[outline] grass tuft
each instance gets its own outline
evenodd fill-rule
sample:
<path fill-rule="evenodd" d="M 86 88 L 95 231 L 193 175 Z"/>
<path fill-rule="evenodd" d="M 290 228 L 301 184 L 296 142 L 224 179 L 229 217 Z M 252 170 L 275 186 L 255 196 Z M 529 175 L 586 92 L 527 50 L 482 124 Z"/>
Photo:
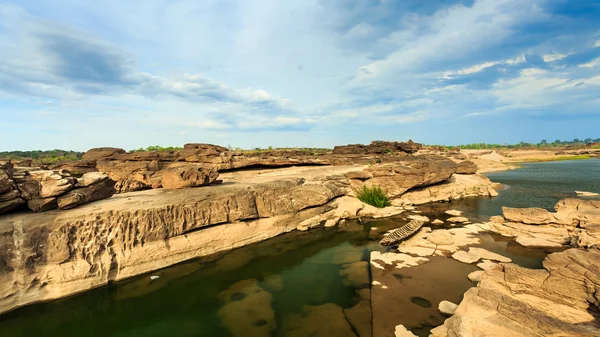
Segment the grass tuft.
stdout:
<path fill-rule="evenodd" d="M 376 186 L 368 187 L 364 184 L 361 189 L 356 192 L 358 199 L 365 203 L 379 208 L 383 208 L 387 206 L 391 206 L 391 202 L 389 198 L 385 192 L 380 186 Z"/>

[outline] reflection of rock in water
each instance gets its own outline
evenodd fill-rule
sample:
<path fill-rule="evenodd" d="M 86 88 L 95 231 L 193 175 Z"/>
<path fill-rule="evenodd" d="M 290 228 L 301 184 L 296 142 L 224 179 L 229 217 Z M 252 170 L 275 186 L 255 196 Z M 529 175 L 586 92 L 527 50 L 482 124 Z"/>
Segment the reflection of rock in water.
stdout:
<path fill-rule="evenodd" d="M 275 314 L 271 306 L 272 299 L 272 295 L 259 287 L 255 279 L 241 281 L 234 284 L 230 287 L 218 295 L 226 303 L 219 309 L 218 314 L 224 327 L 235 337 L 260 336 L 271 337 L 271 331 L 276 328 Z"/>
<path fill-rule="evenodd" d="M 340 275 L 344 278 L 342 282 L 347 286 L 351 286 L 355 288 L 362 288 L 369 287 L 370 283 L 368 271 L 368 265 L 366 261 L 360 261 L 343 265 L 340 271 Z"/>
<path fill-rule="evenodd" d="M 359 337 L 372 337 L 372 318 L 371 305 L 369 300 L 363 300 L 351 308 L 344 309 L 344 313 L 347 319 L 353 328 L 357 333 Z"/>
<path fill-rule="evenodd" d="M 319 306 L 305 306 L 300 314 L 290 314 L 285 317 L 283 321 L 283 326 L 281 330 L 281 337 L 305 337 L 309 336 L 314 337 L 356 337 L 356 336 L 346 318 L 341 307 L 331 303 L 327 303 Z M 250 334 L 245 335 L 250 337 Z"/>

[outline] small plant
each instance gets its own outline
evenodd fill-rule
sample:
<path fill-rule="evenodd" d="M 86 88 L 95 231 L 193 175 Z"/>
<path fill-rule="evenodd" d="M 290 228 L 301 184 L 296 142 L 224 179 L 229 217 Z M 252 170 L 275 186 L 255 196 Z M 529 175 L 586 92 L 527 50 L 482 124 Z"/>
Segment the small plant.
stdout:
<path fill-rule="evenodd" d="M 356 192 L 357 198 L 363 202 L 378 208 L 383 208 L 387 206 L 392 206 L 389 198 L 383 189 L 379 186 L 374 186 L 368 187 L 364 184 L 361 189 Z"/>

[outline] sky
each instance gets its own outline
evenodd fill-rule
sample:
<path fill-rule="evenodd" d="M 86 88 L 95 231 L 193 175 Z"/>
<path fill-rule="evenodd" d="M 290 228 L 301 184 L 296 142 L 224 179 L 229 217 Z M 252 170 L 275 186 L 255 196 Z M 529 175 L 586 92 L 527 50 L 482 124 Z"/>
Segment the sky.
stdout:
<path fill-rule="evenodd" d="M 0 150 L 64 149 L 83 151 L 93 147 L 110 146 L 132 149 L 151 145 L 176 146 L 194 142 L 245 148 L 266 147 L 323 147 L 376 140 L 412 140 L 428 144 L 505 143 L 582 139 L 600 137 L 600 0 L 202 0 L 30 0 L 0 1 Z"/>

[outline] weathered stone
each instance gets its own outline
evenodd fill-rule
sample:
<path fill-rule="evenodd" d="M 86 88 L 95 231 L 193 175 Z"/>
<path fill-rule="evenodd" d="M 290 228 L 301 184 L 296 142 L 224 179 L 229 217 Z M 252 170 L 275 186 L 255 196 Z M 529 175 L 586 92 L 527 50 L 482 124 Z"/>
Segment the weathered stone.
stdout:
<path fill-rule="evenodd" d="M 77 178 L 77 181 L 75 187 L 87 187 L 101 182 L 110 179 L 106 173 L 102 172 L 92 172 L 84 174 L 81 178 Z"/>
<path fill-rule="evenodd" d="M 443 221 L 439 219 L 436 219 L 431 222 L 434 225 L 440 225 L 444 224 L 444 221 Z"/>
<path fill-rule="evenodd" d="M 406 217 L 410 220 L 423 221 L 421 222 L 426 223 L 430 221 L 430 220 L 427 216 L 417 215 L 410 215 Z"/>
<path fill-rule="evenodd" d="M 456 260 L 464 263 L 471 264 L 477 262 L 480 258 L 476 255 L 465 251 L 459 251 L 455 253 L 451 256 Z"/>
<path fill-rule="evenodd" d="M 492 268 L 498 264 L 488 260 L 483 260 L 482 262 L 477 264 L 477 267 L 483 270 L 487 270 L 491 268 Z"/>
<path fill-rule="evenodd" d="M 332 153 L 335 154 L 366 154 L 367 152 L 367 148 L 365 145 L 359 144 L 352 144 L 348 145 L 340 146 L 335 146 Z"/>
<path fill-rule="evenodd" d="M 47 198 L 61 195 L 69 191 L 73 188 L 75 180 L 71 177 L 63 175 L 56 171 L 41 170 L 39 171 L 30 171 L 28 178 L 29 180 L 33 180 L 38 182 L 40 186 L 39 195 L 40 198 Z M 36 199 L 35 190 L 30 193 L 32 199 Z"/>
<path fill-rule="evenodd" d="M 77 206 L 83 204 L 111 197 L 115 192 L 114 185 L 115 185 L 114 181 L 108 179 L 97 184 L 82 188 L 78 188 L 58 197 L 57 201 L 59 209 L 69 209 Z"/>
<path fill-rule="evenodd" d="M 20 197 L 20 193 L 18 190 L 14 189 L 4 193 L 0 194 L 0 202 L 3 201 L 7 201 L 18 198 Z"/>
<path fill-rule="evenodd" d="M 473 174 L 477 173 L 478 169 L 477 165 L 472 161 L 462 161 L 457 164 L 456 174 Z"/>
<path fill-rule="evenodd" d="M 414 334 L 403 326 L 404 325 L 397 325 L 395 328 L 394 332 L 394 336 L 397 337 L 416 337 L 418 336 Z"/>
<path fill-rule="evenodd" d="M 450 245 L 454 243 L 455 241 L 454 237 L 449 231 L 443 230 L 435 230 L 427 236 L 427 240 L 432 243 L 438 245 Z"/>
<path fill-rule="evenodd" d="M 442 313 L 449 316 L 454 315 L 455 312 L 458 306 L 458 305 L 449 301 L 444 300 L 440 302 L 438 306 L 438 310 Z"/>
<path fill-rule="evenodd" d="M 372 337 L 372 319 L 371 304 L 369 300 L 363 300 L 351 308 L 344 309 L 344 313 L 347 319 L 350 324 L 358 334 L 358 337 Z"/>
<path fill-rule="evenodd" d="M 600 264 L 600 251 L 596 249 L 587 250 L 571 249 L 564 252 L 556 253 L 547 256 L 543 263 L 544 269 L 527 269 L 511 264 L 501 265 L 497 268 L 486 270 L 478 286 L 468 290 L 453 316 L 445 321 L 443 325 L 431 331 L 433 337 L 460 336 L 509 336 L 522 337 L 555 336 L 600 336 L 600 326 L 598 319 L 599 296 L 597 291 L 600 287 L 600 274 L 597 269 Z"/>
<path fill-rule="evenodd" d="M 340 274 L 343 279 L 342 281 L 344 285 L 349 286 L 356 288 L 364 288 L 369 286 L 370 284 L 368 267 L 368 263 L 365 261 L 356 262 L 343 265 L 341 271 L 340 269 Z"/>
<path fill-rule="evenodd" d="M 443 213 L 453 216 L 460 216 L 462 215 L 462 211 L 456 210 L 447 210 Z"/>
<path fill-rule="evenodd" d="M 3 170 L 0 170 L 0 194 L 7 192 L 13 189 L 13 184 L 14 184 L 12 180 L 7 172 Z"/>
<path fill-rule="evenodd" d="M 303 311 L 298 314 L 290 314 L 283 318 L 282 335 L 288 337 L 304 337 L 308 336 L 317 337 L 357 337 L 353 331 L 344 314 L 342 308 L 332 303 L 328 303 L 318 306 L 304 306 Z"/>
<path fill-rule="evenodd" d="M 464 223 L 469 222 L 469 219 L 465 217 L 451 217 L 446 220 L 447 222 L 456 223 Z"/>
<path fill-rule="evenodd" d="M 271 336 L 271 332 L 276 328 L 275 313 L 271 306 L 272 299 L 272 295 L 259 287 L 256 280 L 244 280 L 234 284 L 228 289 L 219 295 L 226 303 L 218 310 L 218 314 L 224 327 L 235 337 L 255 336 L 260 337 L 267 337 Z"/>
<path fill-rule="evenodd" d="M 518 208 L 502 207 L 503 216 L 507 220 L 513 222 L 536 225 L 558 223 L 558 221 L 553 214 L 548 211 L 544 209 L 538 208 Z"/>
<path fill-rule="evenodd" d="M 119 148 L 103 147 L 101 148 L 94 148 L 89 150 L 83 155 L 82 159 L 88 161 L 95 161 L 102 158 L 109 157 L 116 154 L 124 154 L 127 152 L 124 150 Z"/>
<path fill-rule="evenodd" d="M 513 261 L 509 258 L 496 253 L 491 252 L 485 249 L 476 247 L 470 247 L 469 249 L 469 253 L 477 256 L 481 259 L 485 259 L 488 260 L 501 262 L 505 263 L 509 263 Z"/>
<path fill-rule="evenodd" d="M 43 212 L 48 211 L 54 209 L 58 207 L 57 198 L 55 197 L 48 197 L 50 198 L 37 199 L 29 200 L 27 203 L 28 207 L 34 212 Z"/>
<path fill-rule="evenodd" d="M 363 171 L 353 171 L 345 173 L 345 176 L 349 179 L 367 180 L 372 178 L 373 176 L 369 172 Z"/>
<path fill-rule="evenodd" d="M 493 183 L 487 177 L 477 174 L 469 175 L 455 174 L 447 180 L 434 185 L 412 189 L 401 196 L 401 200 L 408 200 L 415 204 L 422 204 L 434 202 L 443 202 L 461 199 L 470 197 L 489 196 L 497 196 L 497 192 L 493 188 Z"/>
<path fill-rule="evenodd" d="M 10 211 L 25 203 L 24 199 L 18 198 L 10 200 L 6 201 L 0 201 L 0 214 Z"/>
<path fill-rule="evenodd" d="M 189 165 L 184 165 L 167 169 L 162 172 L 162 187 L 168 189 L 177 189 L 189 187 L 205 186 L 215 181 L 218 177 L 218 173 L 215 169 L 207 168 L 193 164 L 187 164 Z"/>
<path fill-rule="evenodd" d="M 66 161 L 62 162 L 49 166 L 49 169 L 52 170 L 67 172 L 74 176 L 79 176 L 90 172 L 94 172 L 98 171 L 96 167 L 96 160 L 81 160 L 77 161 Z"/>
<path fill-rule="evenodd" d="M 475 282 L 475 283 L 480 282 L 481 278 L 481 276 L 483 273 L 483 271 L 479 270 L 481 271 L 475 271 L 469 274 L 468 277 L 470 281 Z"/>

